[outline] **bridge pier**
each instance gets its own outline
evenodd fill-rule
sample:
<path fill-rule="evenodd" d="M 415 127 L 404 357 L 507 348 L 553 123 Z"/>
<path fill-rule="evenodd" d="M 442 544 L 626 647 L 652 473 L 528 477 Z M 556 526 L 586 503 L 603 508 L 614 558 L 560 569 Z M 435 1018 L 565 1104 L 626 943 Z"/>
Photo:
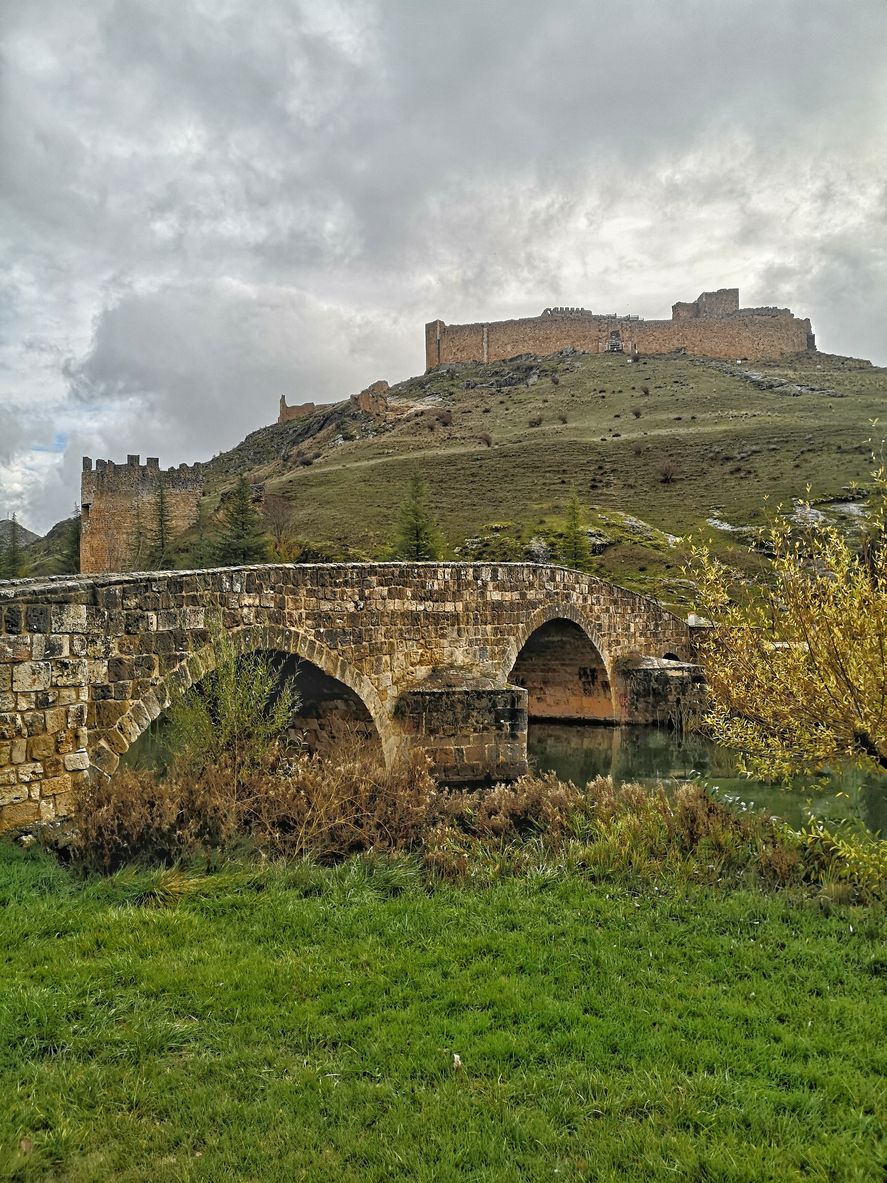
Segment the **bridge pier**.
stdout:
<path fill-rule="evenodd" d="M 393 714 L 408 747 L 426 752 L 431 761 L 433 774 L 446 784 L 473 784 L 516 779 L 527 772 L 527 691 L 517 687 L 494 688 L 485 685 L 420 687 L 406 691 L 398 701 Z"/>

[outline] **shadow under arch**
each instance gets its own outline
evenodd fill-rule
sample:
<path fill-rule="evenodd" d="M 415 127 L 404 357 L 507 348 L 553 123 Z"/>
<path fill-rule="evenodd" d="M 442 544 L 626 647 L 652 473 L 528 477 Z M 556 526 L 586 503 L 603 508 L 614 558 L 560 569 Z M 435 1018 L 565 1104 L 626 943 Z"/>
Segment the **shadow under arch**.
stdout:
<path fill-rule="evenodd" d="M 390 766 L 395 752 L 385 709 L 375 688 L 366 676 L 354 669 L 331 650 L 314 639 L 296 631 L 263 626 L 246 626 L 229 631 L 242 655 L 261 650 L 305 661 L 350 690 L 365 708 L 380 740 L 386 764 Z M 160 678 L 141 699 L 134 701 L 109 733 L 99 738 L 96 748 L 102 750 L 101 761 L 92 759 L 90 771 L 107 775 L 115 770 L 120 758 L 136 741 L 156 718 L 215 668 L 215 654 L 211 644 L 207 643 L 194 651 Z"/>
<path fill-rule="evenodd" d="M 621 714 L 615 667 L 598 636 L 590 627 L 583 613 L 567 604 L 541 607 L 527 620 L 507 651 L 502 675 L 509 684 L 520 685 L 528 691 L 528 719 L 614 723 L 620 720 Z"/>

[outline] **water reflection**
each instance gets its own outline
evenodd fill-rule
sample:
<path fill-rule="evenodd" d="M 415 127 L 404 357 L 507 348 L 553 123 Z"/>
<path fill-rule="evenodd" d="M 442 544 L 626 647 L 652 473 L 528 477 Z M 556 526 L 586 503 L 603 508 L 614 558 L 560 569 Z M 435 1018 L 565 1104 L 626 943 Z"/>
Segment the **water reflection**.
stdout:
<path fill-rule="evenodd" d="M 606 727 L 583 724 L 557 724 L 530 722 L 528 749 L 531 766 L 539 771 L 550 770 L 581 785 L 598 775 L 612 776 L 617 783 L 628 781 L 676 781 L 702 779 L 721 799 L 729 799 L 748 808 L 765 808 L 797 827 L 813 816 L 834 820 L 847 817 L 861 818 L 870 829 L 887 837 L 887 779 L 852 768 L 826 778 L 800 778 L 789 788 L 738 776 L 732 753 L 700 735 L 689 735 L 680 740 L 673 731 L 652 727 Z"/>

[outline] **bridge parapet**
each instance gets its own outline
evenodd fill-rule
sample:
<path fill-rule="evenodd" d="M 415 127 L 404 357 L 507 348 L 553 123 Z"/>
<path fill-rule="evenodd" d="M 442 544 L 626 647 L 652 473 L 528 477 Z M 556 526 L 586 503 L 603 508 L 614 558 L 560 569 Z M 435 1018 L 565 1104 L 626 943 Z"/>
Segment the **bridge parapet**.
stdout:
<path fill-rule="evenodd" d="M 248 648 L 275 649 L 307 660 L 357 694 L 370 713 L 390 762 L 407 746 L 423 746 L 431 753 L 438 771 L 452 780 L 514 775 L 525 766 L 526 692 L 509 686 L 509 676 L 524 642 L 544 621 L 573 620 L 593 642 L 614 686 L 614 717 L 628 716 L 628 695 L 619 689 L 618 667 L 625 659 L 675 654 L 688 659 L 693 647 L 688 627 L 653 601 L 574 570 L 525 564 L 385 564 L 267 565 L 180 572 L 160 572 L 22 580 L 0 584 L 0 830 L 69 813 L 77 786 L 88 776 L 113 772 L 121 755 L 172 700 L 211 669 L 208 625 L 214 616 Z M 457 727 L 440 723 L 447 708 L 452 719 L 475 727 L 462 738 Z"/>

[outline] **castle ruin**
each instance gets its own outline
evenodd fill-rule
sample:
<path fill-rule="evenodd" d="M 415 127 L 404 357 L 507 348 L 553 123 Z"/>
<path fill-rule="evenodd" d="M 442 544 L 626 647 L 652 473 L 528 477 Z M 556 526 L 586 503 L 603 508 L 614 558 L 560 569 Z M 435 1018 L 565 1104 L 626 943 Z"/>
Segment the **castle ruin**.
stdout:
<path fill-rule="evenodd" d="M 809 319 L 796 318 L 790 309 L 772 307 L 740 308 L 738 287 L 703 293 L 694 301 L 674 303 L 671 320 L 645 320 L 633 315 L 597 314 L 583 308 L 547 308 L 537 317 L 450 326 L 439 319 L 426 324 L 426 369 L 459 362 L 491 362 L 529 353 L 546 356 L 567 348 L 593 353 L 659 354 L 682 350 L 699 356 L 725 360 L 745 359 L 754 360 L 776 359 L 816 349 Z"/>
<path fill-rule="evenodd" d="M 188 529 L 195 522 L 204 481 L 202 464 L 160 470 L 158 457 L 149 457 L 143 466 L 138 455 L 129 455 L 125 465 L 106 460 L 95 460 L 84 456 L 81 478 L 81 533 L 80 568 L 83 573 L 136 570 L 147 562 L 156 537 L 159 510 L 158 499 L 162 488 L 165 498 L 165 517 L 173 538 Z"/>
<path fill-rule="evenodd" d="M 316 406 L 314 402 L 308 402 L 304 404 L 292 406 L 287 405 L 285 396 L 280 396 L 279 413 L 277 423 L 280 424 L 308 416 L 316 410 Z"/>

